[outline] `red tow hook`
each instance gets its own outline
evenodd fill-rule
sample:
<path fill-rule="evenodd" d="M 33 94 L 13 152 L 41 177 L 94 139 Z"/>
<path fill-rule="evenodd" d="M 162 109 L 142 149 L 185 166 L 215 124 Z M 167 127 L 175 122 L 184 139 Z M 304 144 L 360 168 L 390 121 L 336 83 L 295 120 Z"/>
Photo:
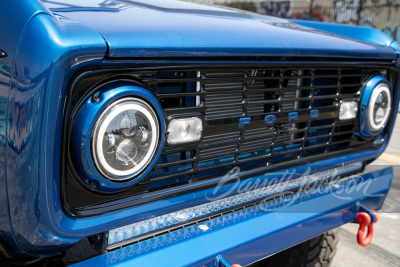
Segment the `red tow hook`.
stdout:
<path fill-rule="evenodd" d="M 364 247 L 368 246 L 371 242 L 374 234 L 373 224 L 377 222 L 379 218 L 378 214 L 375 210 L 371 210 L 369 213 L 364 211 L 358 213 L 356 217 L 356 220 L 359 225 L 359 227 L 357 235 L 357 241 L 359 245 Z M 368 232 L 365 238 L 364 237 L 366 227 L 368 230 Z"/>

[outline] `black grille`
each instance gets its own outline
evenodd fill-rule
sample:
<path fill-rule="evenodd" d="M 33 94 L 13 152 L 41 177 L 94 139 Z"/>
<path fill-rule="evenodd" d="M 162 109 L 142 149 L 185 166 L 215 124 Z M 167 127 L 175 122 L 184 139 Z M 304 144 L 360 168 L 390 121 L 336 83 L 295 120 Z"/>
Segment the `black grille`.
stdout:
<path fill-rule="evenodd" d="M 200 142 L 178 146 L 165 146 L 163 152 L 156 166 L 149 175 L 140 185 L 146 185 L 148 190 L 154 190 L 223 175 L 237 166 L 243 170 L 255 169 L 284 162 L 289 166 L 302 158 L 365 144 L 367 141 L 358 138 L 355 134 L 358 123 L 354 120 L 338 121 L 339 103 L 344 100 L 359 101 L 361 89 L 365 80 L 372 75 L 379 73 L 386 76 L 386 71 L 369 68 L 357 68 L 314 68 L 292 69 L 287 68 L 267 69 L 234 69 L 158 70 L 133 74 L 150 89 L 156 92 L 164 111 L 167 122 L 173 118 L 197 116 L 203 119 L 203 136 Z M 266 125 L 264 119 L 266 115 L 276 115 L 276 121 L 272 127 Z M 244 117 L 251 117 L 251 123 L 239 130 L 239 120 Z M 287 121 L 289 114 L 297 111 L 298 119 L 292 122 Z M 310 118 L 310 110 L 318 110 L 319 116 L 315 119 Z"/>
<path fill-rule="evenodd" d="M 289 61 L 286 57 L 278 61 L 261 61 L 255 60 L 237 61 L 199 61 L 195 60 L 145 61 L 137 62 L 131 67 L 116 68 L 112 65 L 100 70 L 90 70 L 77 78 L 74 82 L 65 113 L 64 128 L 64 136 L 67 137 L 74 117 L 81 104 L 101 88 L 110 83 L 114 85 L 137 82 L 154 93 L 158 98 L 164 112 L 166 124 L 173 118 L 198 117 L 203 120 L 203 135 L 199 142 L 173 146 L 166 143 L 162 149 L 162 153 L 153 170 L 138 184 L 123 191 L 111 194 L 89 193 L 81 183 L 81 176 L 76 171 L 69 158 L 61 160 L 62 168 L 62 186 L 61 190 L 66 210 L 76 216 L 87 216 L 141 204 L 214 186 L 220 178 L 237 167 L 241 168 L 240 179 L 301 165 L 326 158 L 330 158 L 378 147 L 386 137 L 386 132 L 374 139 L 363 139 L 358 136 L 358 120 L 339 121 L 339 103 L 344 100 L 360 101 L 363 85 L 371 76 L 379 74 L 385 76 L 392 84 L 393 88 L 398 87 L 394 83 L 397 70 L 391 67 L 392 63 L 385 62 L 323 61 Z M 246 117 L 251 117 L 251 124 L 239 129 L 239 120 Z M 276 115 L 276 120 L 272 127 L 265 124 L 266 115 Z M 298 120 L 288 122 L 288 114 L 298 112 Z M 319 110 L 319 117 L 315 119 L 310 118 L 310 110 Z M 63 143 L 63 151 L 68 150 L 68 142 L 66 138 Z"/>

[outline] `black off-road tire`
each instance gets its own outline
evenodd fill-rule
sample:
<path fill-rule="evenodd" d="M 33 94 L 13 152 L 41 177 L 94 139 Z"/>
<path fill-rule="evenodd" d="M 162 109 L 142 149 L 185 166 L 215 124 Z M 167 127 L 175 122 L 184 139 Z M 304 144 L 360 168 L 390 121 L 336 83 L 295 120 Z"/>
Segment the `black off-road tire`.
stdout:
<path fill-rule="evenodd" d="M 258 267 L 276 266 L 295 267 L 326 267 L 331 265 L 334 255 L 335 255 L 338 241 L 338 229 L 334 229 L 295 246 L 274 255 L 254 265 Z"/>

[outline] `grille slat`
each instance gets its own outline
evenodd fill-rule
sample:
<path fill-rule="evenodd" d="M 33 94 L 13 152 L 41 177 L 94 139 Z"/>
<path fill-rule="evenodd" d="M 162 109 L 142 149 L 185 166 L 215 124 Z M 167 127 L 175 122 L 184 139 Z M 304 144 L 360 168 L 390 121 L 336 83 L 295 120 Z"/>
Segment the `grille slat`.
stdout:
<path fill-rule="evenodd" d="M 220 106 L 240 105 L 241 103 L 242 105 L 243 99 L 242 95 L 228 95 L 214 94 L 216 95 L 212 95 L 206 96 L 206 97 L 205 103 L 206 107 Z"/>
<path fill-rule="evenodd" d="M 347 99 L 360 101 L 360 91 L 367 77 L 375 73 L 383 73 L 378 69 L 362 67 L 329 68 L 287 68 L 257 69 L 208 69 L 182 70 L 146 73 L 143 82 L 155 91 L 163 107 L 168 119 L 179 117 L 203 116 L 204 121 L 202 138 L 199 142 L 175 147 L 166 145 L 162 154 L 174 153 L 181 156 L 168 158 L 158 162 L 146 181 L 148 183 L 167 181 L 167 187 L 176 186 L 186 182 L 192 183 L 210 177 L 223 176 L 236 166 L 245 170 L 261 168 L 287 161 L 288 166 L 300 158 L 327 153 L 350 147 L 360 146 L 368 142 L 358 139 L 354 134 L 357 126 L 355 120 L 339 121 L 338 118 L 340 101 Z M 251 117 L 251 123 L 242 128 L 238 128 L 239 118 Z M 265 115 L 276 115 L 275 125 L 266 125 L 264 121 Z M 288 113 L 298 112 L 298 120 L 288 122 Z M 310 110 L 319 110 L 319 117 L 314 119 L 310 118 Z M 171 180 L 176 179 L 176 183 L 171 185 Z M 152 185 L 152 191 L 157 189 Z"/>
<path fill-rule="evenodd" d="M 204 87 L 206 91 L 224 91 L 228 90 L 229 91 L 242 90 L 243 86 L 243 83 L 228 83 L 230 82 L 225 83 L 221 81 L 222 82 L 217 83 L 213 83 L 207 82 Z"/>
<path fill-rule="evenodd" d="M 238 85 L 239 84 L 243 84 L 244 81 L 254 81 L 254 84 L 258 83 L 262 84 L 265 79 L 265 76 L 255 76 L 241 77 L 225 75 L 226 76 L 213 78 L 212 77 L 208 78 L 204 77 L 205 78 L 199 77 L 192 78 L 166 79 L 148 79 L 148 78 L 141 80 L 149 84 L 171 83 L 192 82 L 201 81 L 206 79 L 208 84 L 213 85 L 213 84 L 218 85 L 225 85 L 229 83 Z M 273 76 L 269 77 L 270 80 L 291 79 L 300 79 L 315 78 L 313 79 L 322 78 L 348 78 L 362 77 L 366 75 L 360 74 L 349 74 L 347 75 L 299 75 L 275 77 Z M 232 83 L 232 81 L 242 81 L 237 83 Z M 227 83 L 221 84 L 222 81 L 227 81 Z M 212 83 L 213 80 L 216 83 Z"/>
<path fill-rule="evenodd" d="M 237 146 L 237 144 L 235 143 L 233 144 L 225 144 L 223 147 L 219 146 L 210 147 L 201 149 L 200 152 L 200 156 L 202 159 L 206 158 L 210 158 L 216 155 L 231 155 L 235 153 Z"/>

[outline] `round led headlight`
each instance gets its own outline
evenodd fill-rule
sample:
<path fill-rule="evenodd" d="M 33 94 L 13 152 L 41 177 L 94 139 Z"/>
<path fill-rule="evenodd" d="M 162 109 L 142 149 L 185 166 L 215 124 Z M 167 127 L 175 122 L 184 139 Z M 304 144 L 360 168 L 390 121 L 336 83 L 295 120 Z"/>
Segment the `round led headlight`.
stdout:
<path fill-rule="evenodd" d="M 69 162 L 72 170 L 71 174 L 87 188 L 105 193 L 111 193 L 126 189 L 139 183 L 149 174 L 157 162 L 164 145 L 166 128 L 163 111 L 159 102 L 152 92 L 140 86 L 133 84 L 125 84 L 125 82 L 116 81 L 98 88 L 96 92 L 82 102 L 73 113 L 69 138 Z"/>
<path fill-rule="evenodd" d="M 391 108 L 391 96 L 390 92 L 389 87 L 386 83 L 379 83 L 373 91 L 370 100 L 368 107 L 368 121 L 369 127 L 372 132 L 379 132 L 386 124 L 389 117 L 390 112 Z"/>
<path fill-rule="evenodd" d="M 98 169 L 106 178 L 116 181 L 122 181 L 134 178 L 144 170 L 152 159 L 156 152 L 159 139 L 160 131 L 156 113 L 149 104 L 137 98 L 125 98 L 111 104 L 100 116 L 97 121 L 93 132 L 92 145 L 92 153 L 94 157 L 95 164 Z"/>
<path fill-rule="evenodd" d="M 367 83 L 364 90 L 361 102 L 361 107 L 359 120 L 360 132 L 363 137 L 372 138 L 370 137 L 378 136 L 382 132 L 386 125 L 389 120 L 391 109 L 392 100 L 391 99 L 391 91 L 389 82 L 381 75 L 378 75 L 371 78 Z"/>

